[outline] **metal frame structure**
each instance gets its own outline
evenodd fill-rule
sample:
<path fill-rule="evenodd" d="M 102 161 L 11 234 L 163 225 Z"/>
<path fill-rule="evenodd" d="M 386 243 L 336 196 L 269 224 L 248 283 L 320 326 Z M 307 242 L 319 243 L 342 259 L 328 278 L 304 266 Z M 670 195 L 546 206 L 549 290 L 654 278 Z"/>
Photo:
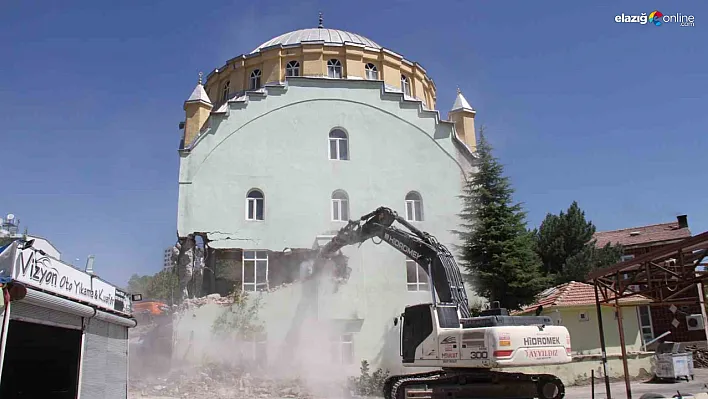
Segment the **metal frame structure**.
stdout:
<path fill-rule="evenodd" d="M 606 348 L 602 323 L 601 303 L 612 303 L 618 313 L 622 306 L 618 300 L 636 295 L 642 295 L 653 300 L 650 306 L 659 306 L 695 304 L 696 298 L 686 296 L 691 289 L 697 290 L 701 288 L 702 282 L 708 281 L 708 272 L 698 270 L 699 266 L 708 267 L 708 231 L 703 233 L 600 270 L 590 273 L 587 278 L 595 286 L 596 308 L 598 315 L 603 366 L 605 373 L 606 398 L 611 399 L 607 366 Z M 632 399 L 628 368 L 624 332 L 621 314 L 617 317 L 627 397 Z"/>

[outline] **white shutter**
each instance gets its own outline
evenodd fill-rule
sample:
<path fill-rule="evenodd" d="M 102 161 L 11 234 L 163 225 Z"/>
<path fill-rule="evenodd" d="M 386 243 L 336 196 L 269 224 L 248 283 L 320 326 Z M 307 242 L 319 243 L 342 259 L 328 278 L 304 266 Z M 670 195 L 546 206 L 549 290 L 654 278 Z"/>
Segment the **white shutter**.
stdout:
<path fill-rule="evenodd" d="M 82 326 L 82 317 L 77 315 L 40 306 L 21 301 L 12 302 L 10 309 L 10 316 L 11 320 L 16 320 L 71 329 L 81 330 Z"/>
<path fill-rule="evenodd" d="M 85 333 L 83 362 L 81 368 L 81 399 L 126 399 L 128 390 L 128 327 L 112 323 L 96 318 L 90 318 Z"/>

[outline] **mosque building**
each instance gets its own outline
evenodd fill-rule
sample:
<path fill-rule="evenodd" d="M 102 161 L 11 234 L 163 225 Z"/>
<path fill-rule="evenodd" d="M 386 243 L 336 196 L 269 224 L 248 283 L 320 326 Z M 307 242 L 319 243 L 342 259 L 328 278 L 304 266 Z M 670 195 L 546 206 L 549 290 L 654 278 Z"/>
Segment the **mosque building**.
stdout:
<path fill-rule="evenodd" d="M 207 247 L 201 295 L 227 292 L 234 286 L 262 300 L 259 316 L 266 330 L 254 337 L 247 354 L 260 364 L 283 360 L 283 345 L 298 346 L 291 339 L 301 327 L 302 302 L 315 301 L 315 324 L 308 329 L 328 332 L 316 338 L 306 332 L 298 333 L 301 340 L 317 341 L 318 349 L 327 353 L 327 360 L 356 374 L 362 360 L 394 372 L 401 372 L 398 329 L 392 322 L 407 305 L 431 301 L 430 284 L 424 271 L 394 248 L 375 240 L 342 249 L 351 270 L 348 281 L 329 291 L 316 293 L 298 283 L 303 273 L 298 251 L 322 245 L 349 221 L 383 206 L 390 207 L 419 229 L 433 235 L 454 253 L 458 238 L 452 231 L 459 228 L 460 196 L 466 175 L 474 170 L 476 157 L 475 112 L 459 90 L 452 109 L 445 119 L 436 108 L 436 84 L 421 65 L 361 35 L 325 27 L 320 14 L 319 26 L 282 34 L 241 55 L 231 59 L 201 79 L 184 105 L 187 117 L 181 125 L 178 214 L 178 231 L 181 247 L 198 237 Z M 201 310 L 175 324 L 178 334 L 190 335 L 196 343 L 209 341 L 211 322 L 204 322 L 216 311 Z M 471 286 L 467 289 L 471 301 L 477 298 Z M 195 358 L 201 349 L 194 343 Z"/>

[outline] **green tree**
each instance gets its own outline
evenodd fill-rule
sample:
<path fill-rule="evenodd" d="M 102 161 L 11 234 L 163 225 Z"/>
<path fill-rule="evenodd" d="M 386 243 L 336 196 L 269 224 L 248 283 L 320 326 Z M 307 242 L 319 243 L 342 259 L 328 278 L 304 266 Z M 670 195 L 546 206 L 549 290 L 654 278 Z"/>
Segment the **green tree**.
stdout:
<path fill-rule="evenodd" d="M 525 221 L 526 215 L 521 205 L 512 203 L 513 189 L 508 178 L 503 175 L 503 167 L 493 155 L 491 146 L 484 135 L 484 129 L 480 129 L 479 142 L 477 147 L 478 161 L 478 171 L 469 176 L 461 197 L 463 202 L 461 230 L 456 231 L 463 243 L 459 246 L 463 266 L 471 275 L 478 292 L 492 301 L 499 301 L 502 306 L 511 309 L 517 309 L 526 304 L 533 302 L 537 293 L 547 287 L 550 281 L 541 271 L 541 262 L 535 252 L 532 232 L 527 230 Z"/>
<path fill-rule="evenodd" d="M 148 275 L 141 276 L 137 274 L 133 274 L 128 281 L 127 290 L 132 293 L 138 293 L 146 295 L 147 288 L 150 282 L 153 277 Z"/>
<path fill-rule="evenodd" d="M 164 269 L 150 278 L 145 291 L 145 295 L 149 298 L 165 301 L 171 305 L 179 298 L 179 281 L 174 269 Z"/>
<path fill-rule="evenodd" d="M 593 270 L 611 265 L 619 261 L 622 254 L 622 247 L 608 244 L 601 248 L 596 247 L 596 241 L 593 237 L 597 229 L 592 222 L 586 220 L 585 214 L 575 200 L 566 211 L 561 211 L 558 215 L 548 214 L 538 229 L 534 229 L 535 249 L 543 263 L 543 271 L 558 284 L 573 281 L 584 281 L 588 273 Z"/>

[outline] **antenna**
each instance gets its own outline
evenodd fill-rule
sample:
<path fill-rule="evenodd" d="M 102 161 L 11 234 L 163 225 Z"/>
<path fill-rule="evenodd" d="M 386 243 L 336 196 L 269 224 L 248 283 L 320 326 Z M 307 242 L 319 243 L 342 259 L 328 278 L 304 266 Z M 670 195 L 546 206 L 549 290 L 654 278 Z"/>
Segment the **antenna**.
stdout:
<path fill-rule="evenodd" d="M 86 273 L 93 275 L 94 273 L 93 266 L 95 258 L 95 255 L 89 255 L 87 259 L 85 270 Z"/>

